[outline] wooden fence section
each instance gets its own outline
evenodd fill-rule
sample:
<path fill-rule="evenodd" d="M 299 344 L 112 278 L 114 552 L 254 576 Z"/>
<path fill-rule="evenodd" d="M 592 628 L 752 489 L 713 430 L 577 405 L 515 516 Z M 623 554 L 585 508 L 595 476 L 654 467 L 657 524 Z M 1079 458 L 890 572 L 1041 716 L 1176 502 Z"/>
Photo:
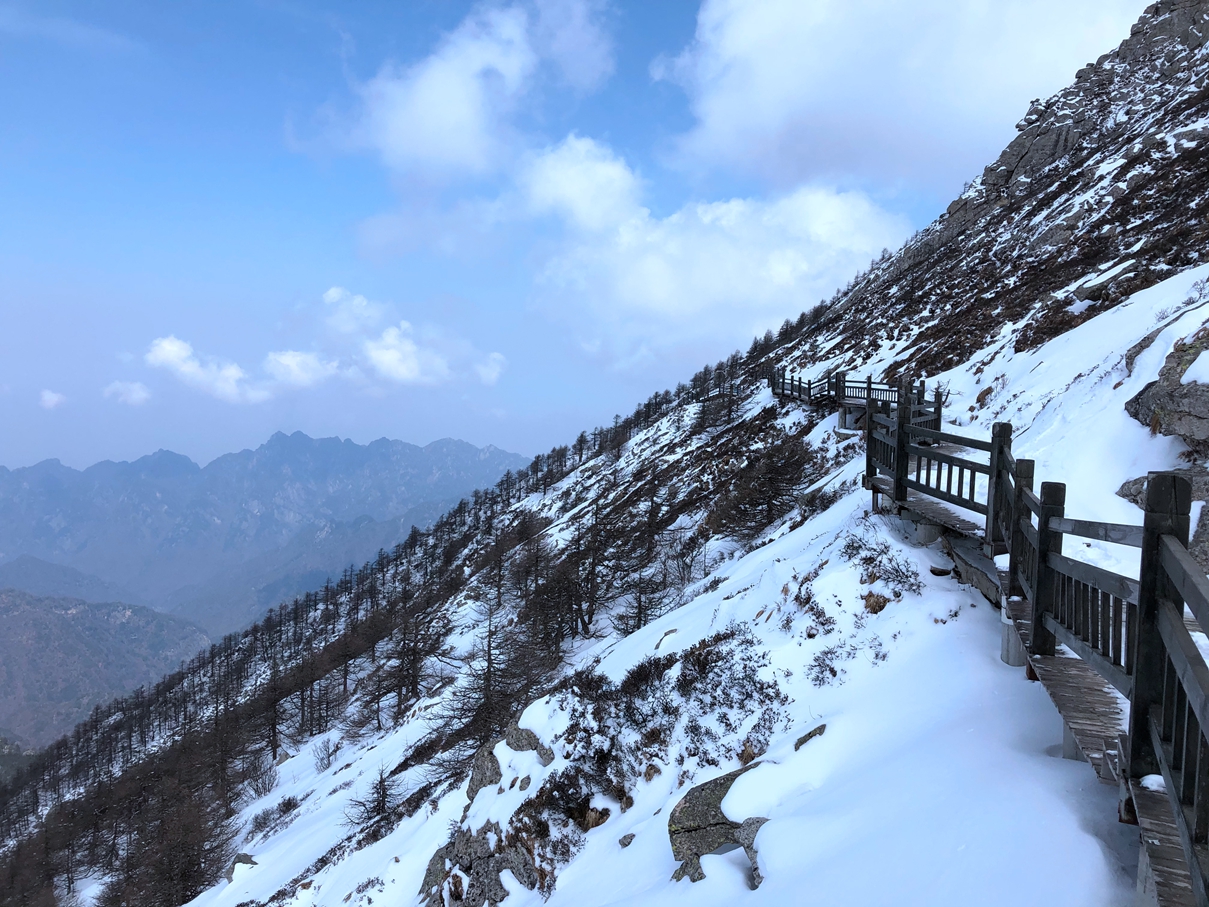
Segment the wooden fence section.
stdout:
<path fill-rule="evenodd" d="M 776 369 L 768 378 L 773 395 L 817 406 L 835 406 L 841 412 L 841 427 L 867 428 L 870 416 L 880 405 L 892 413 L 909 406 L 911 424 L 938 431 L 941 427 L 943 398 L 940 388 L 935 389 L 932 400 L 927 399 L 925 382 L 897 384 L 874 382 L 871 375 L 862 380 L 853 380 L 846 373 L 840 372 L 811 381 L 790 375 L 786 369 Z"/>
<path fill-rule="evenodd" d="M 1184 619 L 1185 604 L 1195 617 L 1191 629 L 1209 633 L 1209 580 L 1187 551 L 1192 494 L 1188 480 L 1174 474 L 1149 474 L 1144 526 L 1126 525 L 1073 519 L 1065 513 L 1066 485 L 1047 481 L 1034 491 L 1034 461 L 1014 458 L 1011 424 L 996 423 L 989 442 L 941 431 L 941 400 L 926 405 L 920 386 L 904 381 L 889 400 L 884 385 L 847 382 L 842 375 L 831 377 L 831 403 L 860 398 L 867 407 L 865 488 L 890 499 L 899 511 L 923 509 L 919 498 L 933 499 L 983 517 L 977 531 L 987 557 L 1008 554 L 1008 570 L 1000 575 L 1003 595 L 1027 650 L 1030 670 L 1044 682 L 1081 749 L 1104 779 L 1120 783 L 1123 816 L 1140 823 L 1160 903 L 1209 906 L 1209 671 Z M 1139 581 L 1077 559 L 1063 550 L 1066 536 L 1116 544 L 1140 550 Z M 1115 704 L 1105 681 L 1128 701 L 1128 732 L 1120 732 L 1122 709 Z M 1167 797 L 1155 796 L 1156 783 L 1151 776 L 1161 776 Z M 809 400 L 820 401 L 819 388 L 811 387 Z M 1078 657 L 1059 657 L 1059 644 Z"/>

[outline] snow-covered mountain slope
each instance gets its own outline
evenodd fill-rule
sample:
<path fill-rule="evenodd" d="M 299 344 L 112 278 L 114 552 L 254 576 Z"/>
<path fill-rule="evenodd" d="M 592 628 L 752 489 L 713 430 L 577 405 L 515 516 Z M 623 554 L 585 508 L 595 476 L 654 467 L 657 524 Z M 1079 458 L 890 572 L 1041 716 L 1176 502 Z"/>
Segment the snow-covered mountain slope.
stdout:
<path fill-rule="evenodd" d="M 1209 141 L 1209 5 L 1202 0 L 1161 0 L 1149 6 L 1120 47 L 1079 71 L 1074 84 L 1045 101 L 1036 101 L 1018 126 L 1019 135 L 936 222 L 913 237 L 897 255 L 883 257 L 833 300 L 845 318 L 834 350 L 855 367 L 895 344 L 894 371 L 933 374 L 967 362 L 1006 325 L 1015 323 L 1013 345 L 1029 349 L 1174 273 L 1200 263 L 1208 251 L 1209 184 L 1204 178 Z"/>
<path fill-rule="evenodd" d="M 197 659 L 148 695 L 113 705 L 0 792 L 0 875 L 26 904 L 55 887 L 105 906 L 213 905 L 404 904 L 719 902 L 737 897 L 849 904 L 1017 903 L 1021 866 L 1054 904 L 1127 904 L 1137 857 L 1137 832 L 1116 823 L 1116 796 L 1085 766 L 1060 759 L 1061 723 L 1041 688 L 999 661 L 999 613 L 948 575 L 940 548 L 915 546 L 860 493 L 861 438 L 837 430 L 836 416 L 772 398 L 763 379 L 771 369 L 924 377 L 944 388 L 949 429 L 986 438 L 993 420 L 1013 423 L 1015 455 L 1036 459 L 1038 481 L 1066 481 L 1068 515 L 1136 524 L 1141 512 L 1117 491 L 1123 482 L 1199 458 L 1179 437 L 1153 433 L 1124 410 L 1171 361 L 1203 350 L 1206 318 L 1203 141 L 1208 0 L 1165 0 L 1149 8 L 1128 41 L 1027 117 L 1018 139 L 942 218 L 840 295 L 607 427 L 551 451 L 324 593 L 302 599 Z M 753 894 L 744 850 L 702 857 L 705 880 L 671 882 L 676 866 L 667 821 L 684 796 L 746 764 L 717 809 L 733 822 L 766 817 L 753 839 L 763 883 Z M 1137 570 L 1136 552 L 1091 542 L 1076 555 L 1126 574 Z M 275 771 L 266 768 L 283 749 L 294 754 Z"/>
<path fill-rule="evenodd" d="M 971 590 L 928 569 L 951 566 L 938 546 L 914 548 L 884 516 L 869 516 L 867 494 L 855 490 L 803 523 L 796 511 L 752 545 L 721 545 L 688 601 L 628 636 L 613 634 L 579 649 L 574 664 L 620 685 L 650 658 L 678 656 L 661 681 L 679 712 L 669 719 L 639 694 L 635 721 L 583 679 L 528 706 L 518 722 L 554 751 L 549 766 L 534 751 L 494 745 L 501 775 L 468 798 L 465 781 L 368 842 L 360 828 L 342 827 L 354 799 L 365 799 L 379 768 L 399 766 L 420 737 L 436 700 L 425 701 L 397 729 L 357 743 L 345 741 L 332 767 L 318 772 L 313 752 L 340 739 L 338 731 L 316 739 L 282 767 L 279 787 L 243 808 L 244 821 L 289 797 L 302 803 L 280 831 L 252 836 L 243 847 L 256 860 L 196 900 L 197 905 L 417 903 L 432 855 L 459 829 L 494 845 L 498 857 L 519 845 L 555 876 L 529 890 L 503 857 L 488 871 L 471 859 L 438 866 L 446 903 L 478 902 L 471 881 L 496 873 L 511 905 L 550 904 L 760 903 L 897 904 L 1018 903 L 1021 866 L 1046 853 L 1041 883 L 1051 904 L 1130 904 L 1138 832 L 1116 822 L 1116 796 L 1086 765 L 1061 759 L 1061 722 L 1041 687 L 999 661 L 999 614 Z M 1020 353 L 1001 340 L 979 353 L 974 364 L 945 373 L 958 432 L 984 437 L 992 419 L 1013 422 L 1017 455 L 1035 457 L 1039 478 L 1068 483 L 1068 513 L 1103 520 L 1140 523 L 1139 509 L 1113 493 L 1125 479 L 1180 464 L 1181 443 L 1154 435 L 1125 415 L 1124 403 L 1152 379 L 1167 352 L 1209 320 L 1191 287 L 1209 273 L 1204 267 L 1168 279 L 1035 349 Z M 744 743 L 755 740 L 760 763 L 738 780 L 722 805 L 729 818 L 768 817 L 756 839 L 763 884 L 753 892 L 743 850 L 703 858 L 706 880 L 675 882 L 667 814 L 693 784 L 740 767 Z M 701 643 L 737 627 L 764 682 L 778 687 L 719 706 L 713 695 L 682 682 Z M 546 801 L 578 769 L 599 823 L 585 831 Z M 672 430 L 662 423 L 631 443 L 615 468 L 623 472 L 648 459 Z M 1077 556 L 1137 575 L 1136 553 L 1093 542 Z M 793 426 L 803 414 L 759 391 L 746 404 L 748 415 L 776 405 L 780 423 Z M 707 685 L 751 685 L 746 667 L 721 664 L 703 677 Z M 861 472 L 864 458 L 854 457 L 830 470 L 817 484 L 838 488 Z M 812 427 L 807 442 L 834 445 L 834 415 Z M 587 777 L 606 762 L 612 778 L 625 777 L 622 796 Z M 545 816 L 562 851 L 531 834 L 533 816 Z M 545 497 L 524 502 L 539 511 L 579 479 L 574 473 Z M 1158 328 L 1158 334 L 1127 371 L 1123 353 Z M 396 775 L 405 792 L 422 784 L 423 765 Z M 802 735 L 824 723 L 826 732 L 795 749 Z M 670 729 L 663 741 L 646 739 L 658 724 Z M 876 567 L 861 564 L 871 550 Z"/>

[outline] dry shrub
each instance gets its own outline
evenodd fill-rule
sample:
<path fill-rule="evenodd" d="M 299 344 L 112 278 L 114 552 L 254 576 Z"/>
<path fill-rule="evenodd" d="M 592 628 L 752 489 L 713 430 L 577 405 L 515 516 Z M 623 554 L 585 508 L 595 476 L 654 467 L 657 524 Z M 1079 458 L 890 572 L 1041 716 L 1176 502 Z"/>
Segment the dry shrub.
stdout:
<path fill-rule="evenodd" d="M 865 610 L 872 614 L 880 614 L 891 600 L 886 596 L 871 590 L 863 596 Z"/>

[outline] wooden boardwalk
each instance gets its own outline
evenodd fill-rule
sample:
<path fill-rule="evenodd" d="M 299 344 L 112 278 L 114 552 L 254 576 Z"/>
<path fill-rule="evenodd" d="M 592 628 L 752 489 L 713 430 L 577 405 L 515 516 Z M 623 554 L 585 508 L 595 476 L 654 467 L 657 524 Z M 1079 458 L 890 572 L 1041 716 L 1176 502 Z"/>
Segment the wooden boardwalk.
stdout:
<path fill-rule="evenodd" d="M 872 492 L 873 510 L 892 514 L 913 525 L 916 543 L 943 541 L 960 578 L 1004 610 L 1002 657 L 1008 664 L 1026 666 L 1029 679 L 1040 681 L 1064 722 L 1063 756 L 1088 761 L 1102 781 L 1118 786 L 1120 819 L 1141 827 L 1138 904 L 1209 907 L 1209 671 L 1198 639 L 1209 627 L 1209 578 L 1188 552 L 1192 489 L 1186 478 L 1170 473 L 1149 474 L 1143 526 L 1091 521 L 1066 515 L 1066 485 L 1046 481 L 1034 492 L 1035 462 L 1013 456 L 1011 424 L 995 423 L 988 441 L 946 432 L 941 419 L 942 395 L 925 405 L 922 384 L 905 381 L 897 386 L 849 382 L 842 372 L 812 385 L 781 372 L 772 378 L 773 393 L 815 405 L 827 398 L 844 420 L 861 413 L 866 444 L 865 488 Z M 1062 546 L 1067 535 L 1077 542 L 1089 539 L 1140 550 L 1138 579 L 1077 559 L 1083 545 Z"/>

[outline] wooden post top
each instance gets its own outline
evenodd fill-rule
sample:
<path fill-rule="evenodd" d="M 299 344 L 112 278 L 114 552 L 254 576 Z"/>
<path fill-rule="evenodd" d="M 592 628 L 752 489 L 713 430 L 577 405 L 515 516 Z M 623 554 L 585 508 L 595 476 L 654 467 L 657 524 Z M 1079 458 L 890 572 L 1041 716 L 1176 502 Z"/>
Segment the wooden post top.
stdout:
<path fill-rule="evenodd" d="M 1040 497 L 1043 504 L 1051 506 L 1064 507 L 1066 496 L 1066 483 L 1044 482 L 1041 485 L 1041 492 Z"/>
<path fill-rule="evenodd" d="M 1146 512 L 1151 513 L 1184 516 L 1190 514 L 1191 506 L 1191 484 L 1185 477 L 1170 473 L 1152 472 L 1148 474 L 1147 483 Z"/>

